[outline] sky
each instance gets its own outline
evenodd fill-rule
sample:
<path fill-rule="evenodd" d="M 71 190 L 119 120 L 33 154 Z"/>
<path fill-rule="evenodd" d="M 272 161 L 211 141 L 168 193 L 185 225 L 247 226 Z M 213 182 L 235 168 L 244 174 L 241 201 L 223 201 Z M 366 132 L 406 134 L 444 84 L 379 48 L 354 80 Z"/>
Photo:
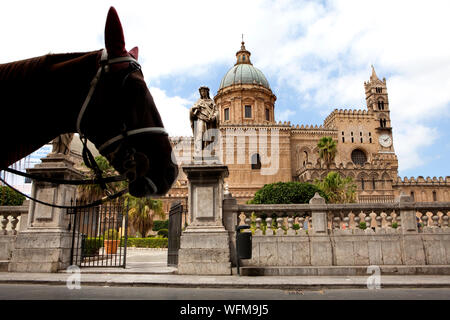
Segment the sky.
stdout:
<path fill-rule="evenodd" d="M 222 77 L 235 64 L 235 53 L 239 50 L 242 34 L 253 65 L 264 73 L 277 99 L 275 106 L 276 121 L 289 121 L 293 124 L 322 124 L 327 115 L 335 109 L 366 109 L 363 81 L 369 81 L 373 64 L 380 79 L 386 77 L 393 132 L 394 147 L 399 161 L 399 177 L 450 176 L 449 164 L 450 154 L 450 18 L 450 0 L 430 0 L 426 1 L 402 0 L 391 1 L 341 0 L 319 1 L 286 0 L 272 1 L 202 1 L 198 0 L 186 1 L 103 1 L 26 1 L 17 0 L 0 2 L 0 64 L 52 53 L 93 51 L 104 47 L 104 26 L 109 6 L 115 6 L 123 25 L 127 50 L 139 46 L 139 58 L 147 84 L 159 110 L 165 126 L 171 136 L 185 136 L 192 135 L 187 111 L 198 98 L 198 88 L 204 85 L 210 87 L 211 97 L 216 94 Z"/>

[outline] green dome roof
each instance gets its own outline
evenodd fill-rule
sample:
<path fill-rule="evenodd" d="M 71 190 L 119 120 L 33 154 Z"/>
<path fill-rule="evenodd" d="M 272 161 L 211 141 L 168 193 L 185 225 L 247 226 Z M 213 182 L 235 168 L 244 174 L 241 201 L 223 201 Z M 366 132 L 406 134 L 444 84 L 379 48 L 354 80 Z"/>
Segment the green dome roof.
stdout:
<path fill-rule="evenodd" d="M 263 73 L 259 70 L 253 66 L 250 60 L 251 53 L 246 49 L 243 40 L 241 44 L 241 49 L 236 53 L 237 61 L 234 67 L 231 68 L 225 75 L 222 80 L 220 84 L 219 90 L 226 87 L 233 85 L 240 84 L 253 84 L 260 85 L 268 89 L 270 89 L 269 83 Z"/>
<path fill-rule="evenodd" d="M 237 64 L 226 73 L 221 82 L 219 89 L 233 85 L 238 84 L 256 84 L 261 85 L 269 89 L 270 89 L 269 83 L 263 73 L 252 65 L 250 64 Z"/>

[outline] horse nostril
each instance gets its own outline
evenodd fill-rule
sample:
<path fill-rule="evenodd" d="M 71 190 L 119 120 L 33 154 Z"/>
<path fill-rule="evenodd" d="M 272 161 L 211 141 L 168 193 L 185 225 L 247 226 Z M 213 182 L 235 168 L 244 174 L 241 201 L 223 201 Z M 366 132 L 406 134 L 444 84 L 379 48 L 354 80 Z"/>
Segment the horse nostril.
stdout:
<path fill-rule="evenodd" d="M 134 181 L 136 178 L 136 173 L 133 171 L 128 171 L 127 173 L 126 171 L 126 176 L 129 181 Z"/>
<path fill-rule="evenodd" d="M 136 161 L 132 160 L 128 160 L 124 162 L 123 167 L 126 169 L 130 169 L 136 167 L 137 163 L 136 165 Z"/>

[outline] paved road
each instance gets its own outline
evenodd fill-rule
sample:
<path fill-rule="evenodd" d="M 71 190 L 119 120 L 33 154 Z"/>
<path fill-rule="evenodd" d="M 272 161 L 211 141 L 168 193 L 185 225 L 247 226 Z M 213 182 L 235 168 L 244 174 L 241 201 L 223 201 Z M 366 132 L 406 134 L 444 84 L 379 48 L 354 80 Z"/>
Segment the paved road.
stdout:
<path fill-rule="evenodd" d="M 129 299 L 136 300 L 319 300 L 352 300 L 365 299 L 376 300 L 380 299 L 385 300 L 409 300 L 413 299 L 426 300 L 450 300 L 450 289 L 437 288 L 433 289 L 383 289 L 377 290 L 355 289 L 335 289 L 316 291 L 257 289 L 222 289 L 200 288 L 176 288 L 154 287 L 113 287 L 83 286 L 78 290 L 69 290 L 66 286 L 9 284 L 0 284 L 0 300 L 32 300 L 36 299 L 45 300 L 105 300 L 118 299 L 125 300 Z"/>

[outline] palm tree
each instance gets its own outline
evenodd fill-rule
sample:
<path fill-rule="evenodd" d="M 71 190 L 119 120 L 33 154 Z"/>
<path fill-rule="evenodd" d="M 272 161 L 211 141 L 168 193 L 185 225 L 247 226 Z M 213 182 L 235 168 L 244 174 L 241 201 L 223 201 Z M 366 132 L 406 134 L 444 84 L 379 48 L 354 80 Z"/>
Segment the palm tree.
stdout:
<path fill-rule="evenodd" d="M 328 169 L 330 163 L 334 160 L 337 150 L 337 146 L 336 142 L 331 138 L 333 137 L 325 136 L 320 139 L 317 145 L 319 149 L 319 156 L 325 163 Z"/>
<path fill-rule="evenodd" d="M 91 184 L 89 185 L 81 185 L 78 187 L 78 191 L 80 198 L 87 201 L 100 199 L 101 197 L 105 195 L 104 191 L 99 184 Z M 95 160 L 103 173 L 103 177 L 109 177 L 117 175 L 117 173 L 113 167 L 111 166 L 106 158 L 102 156 L 96 156 Z M 108 185 L 109 189 L 115 192 L 121 188 L 126 187 L 126 182 L 115 182 Z M 89 179 L 95 179 L 95 174 L 93 170 L 89 169 L 87 173 Z M 84 162 L 82 166 L 86 166 Z"/>
<path fill-rule="evenodd" d="M 137 198 L 130 195 L 131 194 L 126 194 L 124 208 L 128 207 L 129 222 L 133 227 L 137 231 L 140 233 L 142 237 L 145 237 L 150 230 L 152 229 L 153 225 L 153 215 L 160 215 L 163 211 L 162 204 L 161 200 L 155 200 L 148 197 Z"/>
<path fill-rule="evenodd" d="M 356 186 L 353 182 L 353 179 L 350 177 L 342 178 L 338 172 L 331 171 L 322 181 L 316 179 L 315 184 L 321 190 L 328 195 L 329 201 L 331 203 L 352 203 L 356 202 Z"/>

